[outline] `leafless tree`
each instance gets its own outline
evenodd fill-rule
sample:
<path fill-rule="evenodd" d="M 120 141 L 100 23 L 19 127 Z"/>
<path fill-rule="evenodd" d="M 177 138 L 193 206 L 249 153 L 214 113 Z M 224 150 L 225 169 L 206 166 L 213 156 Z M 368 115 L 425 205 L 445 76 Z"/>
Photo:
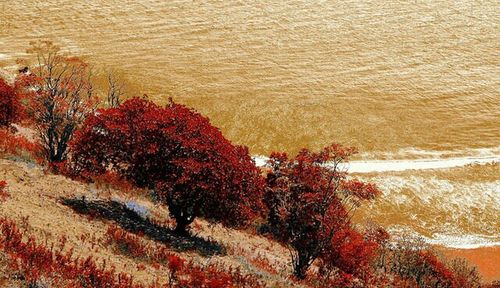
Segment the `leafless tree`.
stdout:
<path fill-rule="evenodd" d="M 92 75 L 90 67 L 83 61 L 76 57 L 69 57 L 62 54 L 59 48 L 48 41 L 32 43 L 32 48 L 26 51 L 36 59 L 35 65 L 30 65 L 30 73 L 20 73 L 16 79 L 16 87 L 28 97 L 28 113 L 33 122 L 35 127 L 39 134 L 48 163 L 60 162 L 66 160 L 68 143 L 71 139 L 74 131 L 85 119 L 89 115 L 95 111 L 98 102 L 95 96 L 91 80 Z"/>
<path fill-rule="evenodd" d="M 123 95 L 124 84 L 117 79 L 110 71 L 108 74 L 108 86 L 107 99 L 107 103 L 108 107 L 115 107 L 119 106 L 121 102 L 121 98 Z"/>

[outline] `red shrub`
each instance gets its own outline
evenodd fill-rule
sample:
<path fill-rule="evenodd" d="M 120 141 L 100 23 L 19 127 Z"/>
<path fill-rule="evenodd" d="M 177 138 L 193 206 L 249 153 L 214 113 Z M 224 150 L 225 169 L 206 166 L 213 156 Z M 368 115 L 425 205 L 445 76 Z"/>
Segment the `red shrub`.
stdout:
<path fill-rule="evenodd" d="M 174 273 L 181 270 L 184 266 L 185 262 L 185 260 L 175 255 L 170 255 L 168 259 L 168 268 Z"/>
<path fill-rule="evenodd" d="M 346 172 L 341 169 L 340 165 L 347 160 L 355 152 L 354 148 L 345 148 L 334 143 L 316 154 L 304 148 L 295 158 L 289 159 L 285 153 L 273 153 L 270 158 L 272 169 L 267 177 L 267 188 L 264 200 L 269 210 L 268 223 L 272 233 L 276 238 L 289 245 L 294 251 L 293 255 L 294 275 L 300 279 L 305 278 L 307 269 L 316 258 L 325 256 L 328 251 L 336 248 L 332 246 L 332 240 L 339 233 L 343 231 L 350 231 L 350 220 L 351 212 L 359 205 L 359 201 L 374 198 L 379 192 L 373 184 L 368 184 L 355 180 L 348 180 Z"/>
<path fill-rule="evenodd" d="M 32 142 L 21 136 L 17 136 L 13 134 L 7 129 L 0 129 L 0 155 L 13 155 L 25 157 L 40 163 L 43 161 L 42 154 L 42 148 L 37 142 Z"/>
<path fill-rule="evenodd" d="M 77 132 L 72 143 L 71 165 L 76 174 L 91 178 L 109 171 L 113 171 L 138 186 L 155 189 L 157 198 L 168 205 L 171 215 L 176 219 L 178 232 L 185 233 L 188 225 L 198 216 L 232 226 L 245 224 L 262 210 L 260 199 L 263 181 L 246 148 L 232 145 L 206 118 L 183 105 L 172 103 L 163 108 L 143 99 L 135 98 L 125 102 L 118 107 L 98 111 L 97 115 L 89 117 L 81 130 Z"/>
<path fill-rule="evenodd" d="M 374 242 L 365 240 L 364 236 L 350 228 L 346 228 L 336 233 L 332 239 L 331 245 L 322 257 L 323 262 L 328 270 L 338 269 L 344 273 L 353 275 L 367 281 L 371 275 L 370 271 L 371 261 L 375 258 L 379 245 Z"/>
<path fill-rule="evenodd" d="M 7 182 L 2 180 L 0 180 L 0 202 L 2 202 L 6 201 L 9 196 L 9 195 L 6 190 Z"/>
<path fill-rule="evenodd" d="M 8 127 L 12 123 L 19 119 L 20 110 L 20 106 L 17 94 L 11 86 L 7 84 L 4 80 L 0 78 L 0 127 L 5 126 L 3 127 Z"/>

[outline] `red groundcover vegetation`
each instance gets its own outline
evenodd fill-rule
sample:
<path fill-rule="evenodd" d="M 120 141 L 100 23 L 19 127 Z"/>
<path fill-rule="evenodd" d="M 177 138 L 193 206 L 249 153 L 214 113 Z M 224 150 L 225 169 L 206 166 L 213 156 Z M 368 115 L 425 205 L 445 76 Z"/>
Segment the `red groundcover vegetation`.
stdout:
<path fill-rule="evenodd" d="M 147 262 L 158 268 L 162 265 L 167 265 L 169 274 L 169 287 L 176 287 L 242 287 L 255 288 L 264 286 L 257 278 L 250 275 L 243 275 L 239 269 L 225 268 L 212 264 L 202 267 L 184 259 L 177 255 L 169 251 L 169 249 L 163 246 L 153 245 L 143 243 L 141 237 L 134 235 L 116 226 L 110 226 L 106 234 L 107 236 L 107 245 L 111 245 L 115 246 L 119 253 L 124 253 L 142 261 Z"/>
<path fill-rule="evenodd" d="M 41 283 L 45 283 L 51 287 L 85 288 L 96 287 L 119 288 L 157 288 L 164 287 L 175 288 L 202 287 L 211 288 L 264 287 L 258 281 L 250 276 L 243 275 L 237 270 L 227 272 L 223 269 L 213 265 L 205 267 L 199 267 L 172 253 L 168 253 L 165 249 L 157 251 L 152 247 L 142 244 L 140 237 L 129 234 L 125 231 L 112 226 L 108 231 L 108 244 L 118 245 L 121 250 L 135 257 L 153 257 L 148 260 L 156 261 L 159 269 L 159 263 L 165 265 L 169 272 L 169 283 L 163 284 L 156 283 L 146 286 L 134 282 L 133 277 L 124 273 L 117 273 L 114 267 L 106 267 L 106 265 L 98 265 L 92 257 L 80 259 L 72 255 L 72 249 L 63 250 L 64 245 L 53 245 L 49 248 L 37 243 L 35 237 L 26 237 L 25 232 L 19 229 L 15 223 L 5 218 L 0 218 L 0 251 L 6 251 L 10 268 L 18 272 L 21 279 L 27 283 L 29 287 L 43 287 Z"/>
<path fill-rule="evenodd" d="M 0 251 L 5 251 L 9 258 L 8 265 L 14 270 L 21 274 L 22 279 L 28 283 L 28 287 L 37 287 L 38 282 L 43 278 L 48 278 L 54 287 L 115 287 L 120 288 L 131 287 L 138 288 L 143 286 L 133 284 L 131 277 L 125 274 L 116 274 L 112 268 L 108 269 L 99 267 L 91 257 L 84 259 L 78 259 L 73 257 L 70 249 L 67 253 L 54 248 L 48 248 L 43 245 L 37 243 L 35 237 L 30 237 L 26 240 L 22 232 L 17 227 L 15 223 L 5 218 L 0 218 Z"/>
<path fill-rule="evenodd" d="M 14 134 L 10 129 L 4 128 L 5 129 L 0 128 L 0 156 L 4 156 L 8 155 L 13 156 L 17 156 L 28 160 L 32 160 L 39 163 L 43 163 L 44 161 L 41 145 L 35 141 L 31 141 L 22 136 Z"/>

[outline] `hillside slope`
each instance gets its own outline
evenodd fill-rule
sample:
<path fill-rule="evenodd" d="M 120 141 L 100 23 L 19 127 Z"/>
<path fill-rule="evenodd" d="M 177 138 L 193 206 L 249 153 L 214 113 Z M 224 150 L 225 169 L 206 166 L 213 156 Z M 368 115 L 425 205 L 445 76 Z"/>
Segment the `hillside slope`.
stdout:
<path fill-rule="evenodd" d="M 121 224 L 124 229 L 123 223 L 112 217 L 91 217 L 77 213 L 71 208 L 63 204 L 62 198 L 75 199 L 80 203 L 123 203 L 128 207 L 154 222 L 166 224 L 173 223 L 168 217 L 168 212 L 164 206 L 156 205 L 141 193 L 125 193 L 106 187 L 98 187 L 73 181 L 63 176 L 53 175 L 45 173 L 42 168 L 32 164 L 14 160 L 0 159 L 0 178 L 8 183 L 9 198 L 5 202 L 0 204 L 0 216 L 13 220 L 27 234 L 34 235 L 39 243 L 46 243 L 47 247 L 58 245 L 65 236 L 65 249 L 73 248 L 75 257 L 84 258 L 91 255 L 99 265 L 116 268 L 117 273 L 124 272 L 133 276 L 135 281 L 149 286 L 154 280 L 165 284 L 168 280 L 166 267 L 159 267 L 141 258 L 133 257 L 109 244 L 109 228 Z M 289 254 L 286 248 L 268 239 L 245 232 L 227 229 L 217 225 L 212 225 L 202 220 L 196 220 L 193 226 L 193 233 L 198 237 L 192 237 L 201 241 L 208 239 L 221 246 L 225 253 L 206 258 L 199 248 L 182 251 L 174 244 L 170 245 L 153 240 L 154 236 L 145 233 L 141 240 L 147 245 L 154 247 L 166 247 L 174 253 L 180 252 L 185 259 L 203 267 L 210 264 L 217 264 L 221 267 L 240 268 L 242 274 L 254 274 L 269 287 L 292 287 L 300 285 L 290 281 L 287 276 L 291 274 Z M 8 287 L 17 283 L 15 277 L 5 264 L 5 258 L 0 257 L 0 283 Z"/>

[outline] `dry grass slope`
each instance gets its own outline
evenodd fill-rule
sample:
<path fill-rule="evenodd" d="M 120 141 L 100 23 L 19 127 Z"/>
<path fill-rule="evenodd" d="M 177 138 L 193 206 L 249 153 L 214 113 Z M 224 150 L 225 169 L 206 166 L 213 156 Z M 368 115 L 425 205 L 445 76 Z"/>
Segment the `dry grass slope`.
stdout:
<path fill-rule="evenodd" d="M 125 206 L 140 212 L 156 222 L 166 224 L 171 223 L 166 208 L 155 204 L 139 193 L 134 196 L 110 188 L 84 184 L 70 180 L 64 177 L 45 173 L 43 169 L 33 164 L 5 159 L 0 159 L 0 179 L 7 180 L 10 197 L 0 205 L 0 217 L 6 217 L 15 221 L 19 227 L 36 236 L 39 242 L 49 245 L 58 243 L 62 237 L 68 238 L 65 247 L 73 247 L 75 256 L 86 257 L 92 255 L 99 265 L 105 261 L 107 266 L 116 267 L 116 273 L 124 272 L 133 276 L 137 282 L 148 285 L 157 279 L 162 283 L 167 283 L 167 267 L 156 267 L 150 263 L 119 253 L 111 246 L 105 244 L 106 232 L 111 225 L 116 225 L 115 221 L 97 217 L 91 217 L 77 213 L 71 208 L 62 203 L 61 197 L 85 199 L 85 201 L 95 201 L 100 200 L 104 203 L 125 203 Z M 182 251 L 182 257 L 199 265 L 217 264 L 223 267 L 240 268 L 243 274 L 257 275 L 270 287 L 292 287 L 300 285 L 289 280 L 287 276 L 291 274 L 287 249 L 268 239 L 245 232 L 228 229 L 217 225 L 212 225 L 202 220 L 196 220 L 193 226 L 193 232 L 197 237 L 217 242 L 225 248 L 224 254 L 206 257 L 197 250 Z M 0 281 L 8 287 L 15 284 L 5 264 L 0 255 Z M 142 239 L 146 245 L 165 245 L 146 235 Z M 173 247 L 171 253 L 177 253 Z"/>

